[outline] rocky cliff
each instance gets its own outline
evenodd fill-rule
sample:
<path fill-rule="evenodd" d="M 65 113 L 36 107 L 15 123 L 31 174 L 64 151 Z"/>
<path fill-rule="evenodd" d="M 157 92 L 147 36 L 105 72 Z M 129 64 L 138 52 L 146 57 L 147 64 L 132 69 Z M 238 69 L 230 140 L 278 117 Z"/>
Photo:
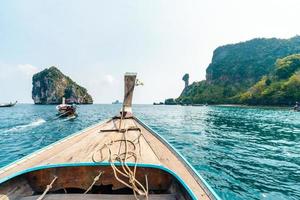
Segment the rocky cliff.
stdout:
<path fill-rule="evenodd" d="M 93 104 L 93 100 L 90 94 L 88 94 L 86 89 L 80 86 L 75 82 L 68 77 L 63 74 L 60 70 L 53 66 L 40 72 L 34 75 L 32 79 L 32 86 L 33 84 L 32 93 L 32 98 L 35 104 L 60 104 L 62 101 L 62 97 L 65 97 L 67 103 L 89 104 Z"/>
<path fill-rule="evenodd" d="M 206 80 L 195 82 L 187 87 L 176 101 L 186 103 L 236 103 L 242 103 L 239 97 L 250 88 L 265 76 L 273 72 L 276 68 L 275 64 L 276 60 L 292 54 L 300 53 L 300 35 L 289 39 L 279 39 L 273 38 L 269 39 L 259 38 L 240 43 L 227 45 L 219 47 L 214 51 L 212 60 L 206 71 Z"/>
<path fill-rule="evenodd" d="M 278 58 L 280 58 L 300 52 L 300 35 L 289 39 L 279 39 L 273 38 L 269 39 L 259 38 L 240 43 L 227 45 L 219 47 L 214 51 L 212 61 L 209 65 L 206 71 L 206 79 L 208 83 L 238 84 L 242 84 L 247 88 L 259 80 L 262 76 L 267 74 L 275 68 L 274 64 Z"/>

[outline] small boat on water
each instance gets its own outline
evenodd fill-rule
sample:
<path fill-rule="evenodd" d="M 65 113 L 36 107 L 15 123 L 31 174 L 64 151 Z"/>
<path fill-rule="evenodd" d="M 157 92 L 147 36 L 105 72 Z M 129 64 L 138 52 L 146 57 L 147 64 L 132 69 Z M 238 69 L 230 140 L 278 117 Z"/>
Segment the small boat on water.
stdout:
<path fill-rule="evenodd" d="M 115 101 L 111 103 L 114 104 L 121 104 L 123 103 L 118 100 Z"/>
<path fill-rule="evenodd" d="M 76 112 L 76 106 L 74 103 L 73 105 L 67 104 L 65 103 L 65 99 L 63 96 L 62 100 L 62 104 L 56 106 L 56 108 L 58 112 L 59 117 L 72 117 L 77 115 Z"/>
<path fill-rule="evenodd" d="M 218 196 L 206 182 L 185 159 L 182 155 L 157 133 L 139 119 L 132 114 L 132 100 L 134 88 L 136 84 L 136 73 L 125 73 L 125 96 L 120 114 L 72 135 L 0 169 L 0 200 L 31 200 L 35 199 L 56 200 L 61 199 L 84 200 L 122 200 L 148 199 L 153 200 L 221 200 Z"/>
<path fill-rule="evenodd" d="M 159 103 L 154 102 L 153 105 L 164 105 L 164 103 L 163 102 L 159 102 Z"/>
<path fill-rule="evenodd" d="M 0 104 L 0 107 L 12 107 L 16 105 L 17 103 L 17 101 L 13 103 L 12 102 L 8 103 L 4 103 Z"/>
<path fill-rule="evenodd" d="M 296 102 L 295 106 L 293 108 L 294 111 L 299 112 L 300 112 L 300 106 L 298 102 Z"/>

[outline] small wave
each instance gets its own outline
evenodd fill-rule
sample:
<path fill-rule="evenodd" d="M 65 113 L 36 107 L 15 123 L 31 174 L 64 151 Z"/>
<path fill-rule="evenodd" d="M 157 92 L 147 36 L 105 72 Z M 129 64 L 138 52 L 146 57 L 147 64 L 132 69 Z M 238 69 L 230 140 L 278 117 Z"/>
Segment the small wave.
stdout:
<path fill-rule="evenodd" d="M 41 125 L 46 122 L 44 119 L 40 118 L 28 124 L 23 125 L 19 125 L 11 128 L 4 131 L 4 133 L 19 131 L 21 131 L 25 129 L 36 127 Z"/>

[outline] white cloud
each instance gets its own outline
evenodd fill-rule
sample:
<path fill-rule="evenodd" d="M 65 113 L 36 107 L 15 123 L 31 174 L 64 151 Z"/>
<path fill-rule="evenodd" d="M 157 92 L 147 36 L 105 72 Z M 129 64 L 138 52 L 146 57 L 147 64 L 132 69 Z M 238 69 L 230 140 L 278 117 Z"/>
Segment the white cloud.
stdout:
<path fill-rule="evenodd" d="M 39 71 L 39 68 L 29 64 L 19 64 L 17 67 L 19 71 L 20 71 L 27 76 L 31 76 Z"/>

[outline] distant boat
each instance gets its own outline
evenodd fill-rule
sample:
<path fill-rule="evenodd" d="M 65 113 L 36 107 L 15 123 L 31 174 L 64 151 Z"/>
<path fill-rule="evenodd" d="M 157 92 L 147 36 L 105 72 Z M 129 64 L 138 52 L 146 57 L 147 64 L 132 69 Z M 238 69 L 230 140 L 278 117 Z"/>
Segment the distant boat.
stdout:
<path fill-rule="evenodd" d="M 111 103 L 114 104 L 121 104 L 123 103 L 118 100 L 115 101 Z"/>
<path fill-rule="evenodd" d="M 56 108 L 58 112 L 59 117 L 72 117 L 77 116 L 76 111 L 76 105 L 72 104 L 74 105 L 67 104 L 65 103 L 65 99 L 63 96 L 62 104 L 61 104 L 57 106 L 56 107 Z"/>
<path fill-rule="evenodd" d="M 294 111 L 299 112 L 300 112 L 300 106 L 298 102 L 295 103 L 297 104 L 293 107 Z"/>
<path fill-rule="evenodd" d="M 12 102 L 8 103 L 0 104 L 0 107 L 12 107 L 16 105 L 17 103 L 17 101 L 13 103 Z"/>
<path fill-rule="evenodd" d="M 153 105 L 164 105 L 164 103 L 163 102 L 159 102 L 159 103 L 154 102 Z"/>
<path fill-rule="evenodd" d="M 118 115 L 72 135 L 24 158 L 0 169 L 0 199 L 13 200 L 45 200 L 72 199 L 77 200 L 81 199 L 90 200 L 96 199 L 125 200 L 200 200 L 221 200 L 208 184 L 185 159 L 182 155 L 171 146 L 165 139 L 136 117 L 132 111 L 132 101 L 134 88 L 137 83 L 135 73 L 125 73 L 125 92 L 122 110 Z"/>

